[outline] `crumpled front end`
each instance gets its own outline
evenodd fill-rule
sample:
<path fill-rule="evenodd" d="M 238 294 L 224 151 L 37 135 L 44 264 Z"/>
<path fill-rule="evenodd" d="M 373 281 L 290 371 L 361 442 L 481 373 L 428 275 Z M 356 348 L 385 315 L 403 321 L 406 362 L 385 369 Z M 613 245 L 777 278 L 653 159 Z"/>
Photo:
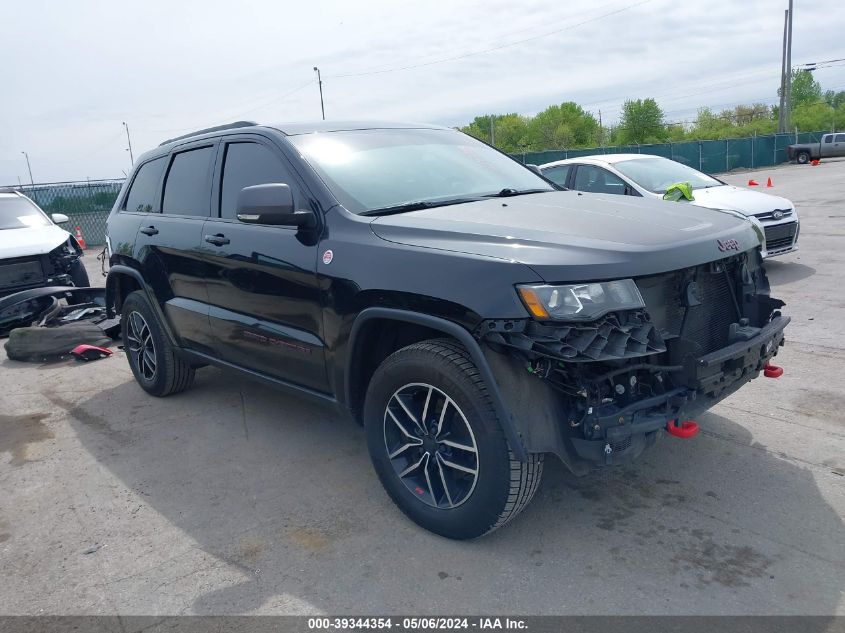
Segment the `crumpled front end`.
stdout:
<path fill-rule="evenodd" d="M 485 351 L 528 451 L 556 453 L 577 473 L 593 465 L 608 465 L 631 460 L 662 436 L 669 422 L 690 417 L 706 410 L 760 374 L 784 343 L 783 332 L 790 319 L 779 312 L 784 302 L 772 298 L 760 255 L 755 249 L 714 262 L 635 279 L 646 308 L 610 313 L 588 323 L 542 322 L 531 320 L 486 320 L 479 325 L 475 336 L 487 344 Z"/>

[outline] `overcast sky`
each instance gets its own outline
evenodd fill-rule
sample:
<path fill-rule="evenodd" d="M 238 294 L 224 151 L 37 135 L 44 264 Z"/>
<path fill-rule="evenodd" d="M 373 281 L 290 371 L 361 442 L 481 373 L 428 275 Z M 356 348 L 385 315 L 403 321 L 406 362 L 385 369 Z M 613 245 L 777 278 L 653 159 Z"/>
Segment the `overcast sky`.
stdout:
<path fill-rule="evenodd" d="M 267 122 L 312 120 L 321 117 L 314 65 L 321 67 L 327 118 L 409 120 L 462 126 L 477 114 L 515 112 L 531 115 L 550 104 L 573 100 L 612 123 L 626 98 L 656 97 L 670 121 L 690 119 L 700 105 L 721 108 L 753 101 L 774 103 L 779 82 L 784 0 L 597 0 L 593 2 L 550 0 L 416 1 L 392 0 L 228 1 L 146 0 L 142 2 L 0 0 L 4 34 L 0 38 L 0 185 L 29 180 L 22 149 L 29 153 L 35 182 L 121 177 L 130 166 L 122 120 L 128 122 L 135 157 L 168 137 L 241 118 Z M 793 65 L 845 57 L 844 0 L 795 0 Z M 824 88 L 845 90 L 845 64 L 815 72 Z"/>

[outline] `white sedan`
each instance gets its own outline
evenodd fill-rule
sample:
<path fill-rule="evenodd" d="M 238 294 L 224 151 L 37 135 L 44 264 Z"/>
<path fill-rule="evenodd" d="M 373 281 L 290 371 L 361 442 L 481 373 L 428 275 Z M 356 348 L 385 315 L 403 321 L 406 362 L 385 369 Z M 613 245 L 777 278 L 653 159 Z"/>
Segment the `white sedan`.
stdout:
<path fill-rule="evenodd" d="M 776 256 L 796 250 L 799 227 L 798 213 L 791 201 L 784 198 L 745 188 L 733 186 L 678 162 L 659 156 L 643 154 L 607 154 L 581 157 L 548 163 L 540 166 L 542 173 L 552 181 L 567 188 L 587 192 L 661 198 L 672 184 L 686 182 L 692 186 L 694 200 L 689 204 L 709 208 L 734 210 L 758 219 L 765 229 L 767 257 Z"/>

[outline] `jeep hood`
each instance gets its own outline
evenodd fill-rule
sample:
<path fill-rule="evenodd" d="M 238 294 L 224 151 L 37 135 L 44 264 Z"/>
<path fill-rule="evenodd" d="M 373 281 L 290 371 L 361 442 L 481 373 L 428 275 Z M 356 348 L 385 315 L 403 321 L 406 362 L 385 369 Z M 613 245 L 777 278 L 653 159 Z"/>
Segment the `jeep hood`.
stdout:
<path fill-rule="evenodd" d="M 581 281 L 648 275 L 706 263 L 760 246 L 760 239 L 749 221 L 730 213 L 701 208 L 690 214 L 689 206 L 642 198 L 564 191 L 494 199 L 379 217 L 369 225 L 378 237 L 395 243 L 504 259 L 529 266 L 544 280 L 550 282 Z"/>
<path fill-rule="evenodd" d="M 48 226 L 30 227 L 0 230 L 0 259 L 4 259 L 37 255 L 48 253 L 69 239 L 68 232 L 55 225 Z"/>

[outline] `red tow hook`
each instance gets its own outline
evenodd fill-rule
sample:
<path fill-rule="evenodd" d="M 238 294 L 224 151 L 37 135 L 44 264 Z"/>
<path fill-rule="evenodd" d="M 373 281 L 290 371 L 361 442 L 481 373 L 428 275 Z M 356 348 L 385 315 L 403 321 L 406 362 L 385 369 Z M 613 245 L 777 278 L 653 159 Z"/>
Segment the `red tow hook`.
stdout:
<path fill-rule="evenodd" d="M 782 367 L 767 363 L 764 368 L 764 376 L 768 378 L 778 378 L 783 375 L 784 371 Z"/>
<path fill-rule="evenodd" d="M 675 420 L 669 420 L 666 429 L 669 434 L 682 439 L 688 439 L 693 437 L 699 433 L 700 429 L 699 425 L 696 422 L 687 420 L 683 421 Z"/>

